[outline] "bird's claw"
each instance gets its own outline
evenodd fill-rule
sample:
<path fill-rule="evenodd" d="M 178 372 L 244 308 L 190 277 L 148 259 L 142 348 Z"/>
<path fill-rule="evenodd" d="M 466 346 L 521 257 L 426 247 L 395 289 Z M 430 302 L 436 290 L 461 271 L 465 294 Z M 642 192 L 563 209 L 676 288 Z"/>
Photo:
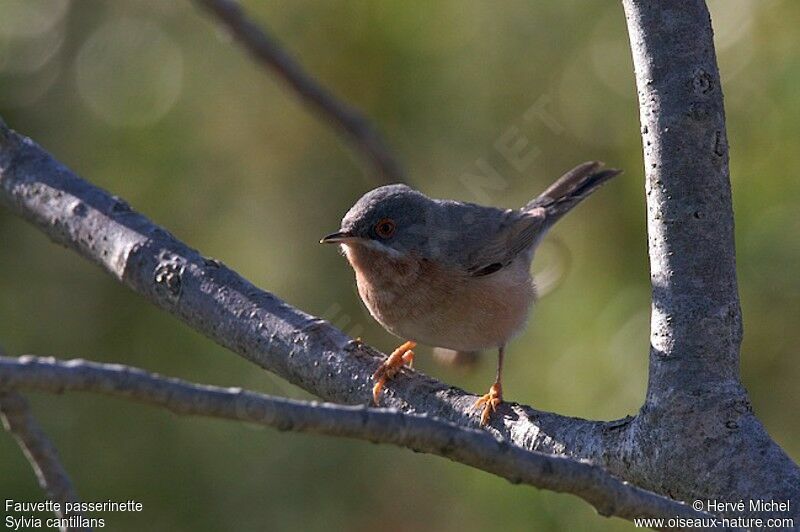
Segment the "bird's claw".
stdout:
<path fill-rule="evenodd" d="M 383 388 L 387 381 L 392 378 L 406 365 L 412 368 L 414 356 L 413 349 L 416 347 L 416 343 L 412 341 L 407 341 L 392 352 L 392 354 L 380 365 L 373 375 L 375 382 L 373 389 L 373 400 L 375 405 L 379 405 L 379 399 Z"/>
<path fill-rule="evenodd" d="M 482 408 L 480 425 L 485 426 L 488 422 L 492 413 L 494 413 L 502 402 L 502 388 L 500 383 L 494 383 L 491 387 L 488 393 L 479 398 L 474 404 L 473 408 Z"/>

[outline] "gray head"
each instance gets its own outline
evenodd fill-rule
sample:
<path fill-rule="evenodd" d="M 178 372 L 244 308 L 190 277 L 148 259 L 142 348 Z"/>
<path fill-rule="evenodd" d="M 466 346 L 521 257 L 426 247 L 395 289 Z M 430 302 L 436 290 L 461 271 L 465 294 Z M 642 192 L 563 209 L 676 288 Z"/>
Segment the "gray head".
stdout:
<path fill-rule="evenodd" d="M 359 243 L 388 252 L 397 252 L 404 253 L 414 250 L 422 250 L 428 240 L 425 229 L 435 202 L 419 192 L 403 184 L 395 184 L 377 188 L 363 195 L 345 215 L 341 222 L 340 230 L 322 239 L 321 243 Z"/>

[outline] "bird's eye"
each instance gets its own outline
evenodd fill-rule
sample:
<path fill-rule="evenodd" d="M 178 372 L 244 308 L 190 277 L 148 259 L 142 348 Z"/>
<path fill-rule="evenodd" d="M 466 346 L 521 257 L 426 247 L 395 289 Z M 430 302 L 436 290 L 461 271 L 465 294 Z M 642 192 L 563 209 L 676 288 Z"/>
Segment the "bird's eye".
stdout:
<path fill-rule="evenodd" d="M 390 238 L 395 233 L 396 225 L 394 221 L 388 218 L 382 218 L 375 226 L 375 233 L 380 237 L 385 239 Z"/>

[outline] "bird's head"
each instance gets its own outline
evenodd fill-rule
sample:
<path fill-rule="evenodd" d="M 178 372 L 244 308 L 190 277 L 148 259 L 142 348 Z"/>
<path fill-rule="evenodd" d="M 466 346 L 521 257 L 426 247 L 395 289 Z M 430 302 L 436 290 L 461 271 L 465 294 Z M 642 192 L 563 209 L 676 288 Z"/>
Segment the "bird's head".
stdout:
<path fill-rule="evenodd" d="M 395 184 L 377 188 L 363 195 L 344 216 L 339 230 L 321 239 L 320 243 L 335 243 L 347 246 L 365 246 L 390 256 L 402 256 L 412 251 L 422 250 L 427 240 L 426 227 L 434 202 L 424 195 L 405 185 Z"/>

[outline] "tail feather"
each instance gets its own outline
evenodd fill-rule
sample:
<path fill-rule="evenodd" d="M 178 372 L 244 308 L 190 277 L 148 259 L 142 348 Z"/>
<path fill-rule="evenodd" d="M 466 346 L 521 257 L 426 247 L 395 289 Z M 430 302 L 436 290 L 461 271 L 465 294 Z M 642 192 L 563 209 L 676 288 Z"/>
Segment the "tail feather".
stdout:
<path fill-rule="evenodd" d="M 437 347 L 433 349 L 433 357 L 435 361 L 444 366 L 455 368 L 466 372 L 470 372 L 476 368 L 481 360 L 481 353 L 478 351 L 458 351 Z"/>
<path fill-rule="evenodd" d="M 541 208 L 545 209 L 548 225 L 551 225 L 608 180 L 621 173 L 621 170 L 608 168 L 604 170 L 602 161 L 590 161 L 577 166 L 566 173 L 536 198 L 527 204 L 524 210 L 531 210 Z"/>

